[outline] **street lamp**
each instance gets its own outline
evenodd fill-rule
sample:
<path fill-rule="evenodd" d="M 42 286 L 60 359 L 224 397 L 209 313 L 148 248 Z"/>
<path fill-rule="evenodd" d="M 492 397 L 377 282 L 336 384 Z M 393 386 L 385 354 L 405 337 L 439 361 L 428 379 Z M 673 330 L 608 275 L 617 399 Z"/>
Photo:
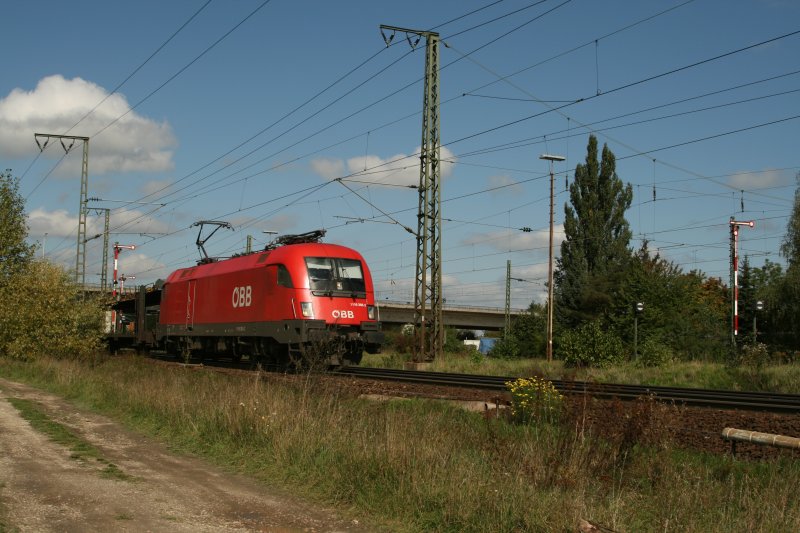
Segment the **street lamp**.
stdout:
<path fill-rule="evenodd" d="M 764 307 L 763 301 L 759 300 L 755 304 L 755 311 L 753 314 L 753 340 L 754 344 L 757 343 L 757 316 L 758 312 L 762 311 Z"/>
<path fill-rule="evenodd" d="M 565 161 L 565 156 L 546 154 L 541 154 L 540 159 L 550 161 L 550 213 L 549 236 L 548 286 L 548 306 L 547 329 L 547 360 L 552 362 L 553 356 L 553 251 L 554 229 L 554 177 L 553 164 L 557 161 Z"/>
<path fill-rule="evenodd" d="M 637 302 L 634 307 L 634 359 L 638 359 L 638 320 L 639 314 L 643 312 L 644 308 L 644 304 L 641 302 Z"/>

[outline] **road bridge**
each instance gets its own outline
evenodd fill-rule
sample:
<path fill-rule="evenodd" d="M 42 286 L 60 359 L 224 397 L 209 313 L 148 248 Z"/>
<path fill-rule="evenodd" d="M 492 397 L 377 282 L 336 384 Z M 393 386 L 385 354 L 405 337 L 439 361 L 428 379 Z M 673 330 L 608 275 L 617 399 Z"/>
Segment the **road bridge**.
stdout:
<path fill-rule="evenodd" d="M 461 329 L 494 330 L 502 330 L 505 325 L 505 312 L 504 308 L 457 305 L 444 305 L 443 310 L 443 318 L 445 326 Z M 414 305 L 408 302 L 376 301 L 379 311 L 380 322 L 388 326 L 410 324 L 414 324 Z M 135 287 L 125 287 L 125 294 L 120 295 L 122 300 L 130 300 L 132 304 L 135 293 Z M 523 309 L 512 309 L 510 313 L 512 318 L 525 314 L 527 311 Z M 99 292 L 99 287 L 87 287 L 87 292 Z"/>
<path fill-rule="evenodd" d="M 444 325 L 461 329 L 500 330 L 505 327 L 505 312 L 503 308 L 468 306 L 450 306 L 444 305 L 443 310 Z M 385 325 L 414 323 L 414 305 L 406 302 L 398 302 L 376 301 L 381 322 Z M 511 318 L 527 313 L 521 309 L 511 309 Z"/>

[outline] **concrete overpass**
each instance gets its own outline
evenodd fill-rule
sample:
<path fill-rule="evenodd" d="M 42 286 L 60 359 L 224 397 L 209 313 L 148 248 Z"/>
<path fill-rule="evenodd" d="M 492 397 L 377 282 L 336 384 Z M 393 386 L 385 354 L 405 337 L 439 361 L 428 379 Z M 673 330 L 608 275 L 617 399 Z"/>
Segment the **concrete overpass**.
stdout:
<path fill-rule="evenodd" d="M 501 308 L 465 306 L 444 306 L 443 311 L 444 325 L 462 329 L 499 330 L 505 327 L 505 310 Z M 409 303 L 375 301 L 379 308 L 381 322 L 385 324 L 409 324 L 414 322 L 414 305 Z M 511 319 L 527 312 L 519 309 L 511 309 Z"/>

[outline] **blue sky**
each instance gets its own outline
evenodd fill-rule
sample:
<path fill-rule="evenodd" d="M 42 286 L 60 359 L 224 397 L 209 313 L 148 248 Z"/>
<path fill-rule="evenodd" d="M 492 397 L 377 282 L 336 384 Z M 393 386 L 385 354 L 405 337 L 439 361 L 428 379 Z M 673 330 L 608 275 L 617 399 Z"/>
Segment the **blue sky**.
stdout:
<path fill-rule="evenodd" d="M 74 266 L 81 152 L 77 144 L 68 154 L 54 141 L 40 154 L 33 132 L 90 136 L 89 191 L 91 206 L 111 208 L 112 239 L 138 248 L 121 254 L 119 271 L 147 284 L 197 260 L 195 220 L 226 219 L 235 231 L 222 230 L 205 245 L 212 256 L 242 252 L 249 233 L 261 247 L 270 237 L 261 232 L 297 233 L 325 227 L 328 241 L 353 246 L 368 258 L 381 299 L 406 301 L 412 298 L 416 244 L 402 226 L 416 227 L 418 170 L 414 156 L 420 144 L 424 48 L 412 48 L 400 32 L 387 48 L 377 26 L 381 24 L 438 31 L 446 46 L 440 46 L 441 115 L 444 279 L 447 303 L 503 306 L 507 259 L 512 263 L 512 285 L 512 306 L 522 308 L 546 295 L 549 168 L 538 156 L 546 151 L 568 158 L 556 166 L 556 231 L 560 235 L 567 181 L 583 158 L 591 131 L 617 155 L 617 175 L 634 188 L 633 204 L 627 215 L 637 248 L 643 240 L 686 270 L 699 269 L 728 283 L 729 218 L 755 221 L 755 228 L 741 230 L 742 250 L 757 267 L 765 261 L 782 262 L 778 250 L 791 209 L 800 163 L 800 4 L 789 0 L 567 1 L 317 2 L 204 0 L 177 2 L 16 2 L 4 8 L 4 46 L 0 52 L 0 163 L 21 178 L 21 194 L 27 198 L 31 242 L 41 243 L 48 258 Z M 99 282 L 102 238 L 88 241 L 87 282 Z M 89 216 L 89 237 L 102 230 L 102 218 Z"/>

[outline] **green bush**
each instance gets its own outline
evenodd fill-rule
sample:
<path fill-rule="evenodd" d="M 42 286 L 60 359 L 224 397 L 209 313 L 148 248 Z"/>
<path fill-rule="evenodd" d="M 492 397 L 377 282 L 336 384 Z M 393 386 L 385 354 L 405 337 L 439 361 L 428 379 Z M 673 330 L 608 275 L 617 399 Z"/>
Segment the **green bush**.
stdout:
<path fill-rule="evenodd" d="M 521 357 L 522 353 L 519 346 L 519 343 L 515 336 L 511 335 L 506 335 L 508 336 L 498 339 L 497 341 L 488 353 L 489 356 L 498 358 L 511 359 Z"/>
<path fill-rule="evenodd" d="M 103 331 L 103 309 L 94 299 L 83 299 L 81 293 L 62 268 L 46 261 L 31 261 L 19 272 L 8 278 L 8 282 L 0 287 L 0 355 L 20 359 L 30 359 L 44 354 L 61 358 L 83 357 L 92 355 L 99 349 Z"/>
<path fill-rule="evenodd" d="M 412 353 L 414 344 L 416 337 L 413 333 L 413 328 L 410 335 L 403 331 L 385 331 L 385 349 L 396 351 L 397 353 L 404 354 Z"/>
<path fill-rule="evenodd" d="M 755 369 L 760 369 L 768 363 L 770 358 L 767 346 L 762 343 L 752 343 L 742 345 L 738 353 L 738 363 L 740 365 Z"/>
<path fill-rule="evenodd" d="M 459 338 L 457 329 L 452 328 L 445 328 L 444 345 L 443 347 L 445 352 L 452 353 L 468 353 L 466 345 L 464 345 L 463 341 Z"/>
<path fill-rule="evenodd" d="M 652 339 L 647 339 L 639 346 L 638 353 L 636 360 L 636 364 L 643 367 L 656 367 L 665 365 L 673 360 L 673 354 L 671 349 L 666 345 Z"/>
<path fill-rule="evenodd" d="M 584 324 L 576 329 L 570 329 L 561 333 L 558 338 L 558 352 L 567 365 L 580 366 L 606 367 L 621 361 L 624 350 L 622 342 L 614 332 L 601 326 L 600 321 L 595 320 Z"/>

